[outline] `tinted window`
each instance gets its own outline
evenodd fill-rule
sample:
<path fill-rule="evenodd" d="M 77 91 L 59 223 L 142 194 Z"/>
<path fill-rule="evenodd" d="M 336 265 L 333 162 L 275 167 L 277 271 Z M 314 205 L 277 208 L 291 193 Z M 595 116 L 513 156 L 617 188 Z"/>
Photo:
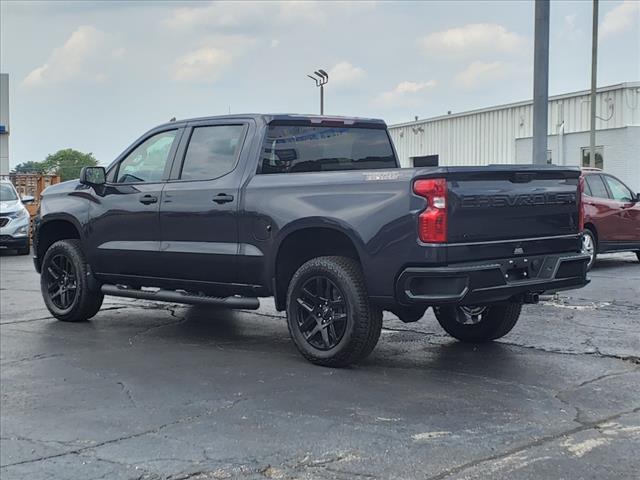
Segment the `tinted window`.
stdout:
<path fill-rule="evenodd" d="M 397 166 L 389 138 L 385 130 L 358 128 L 331 127 L 287 126 L 278 125 L 269 127 L 264 146 L 261 173 L 283 173 L 393 168 Z"/>
<path fill-rule="evenodd" d="M 599 198 L 608 198 L 608 193 L 600 175 L 586 175 L 585 180 L 591 193 L 591 196 Z"/>
<path fill-rule="evenodd" d="M 193 180 L 217 178 L 233 170 L 235 166 L 237 157 L 240 149 L 244 131 L 244 126 L 240 125 L 194 127 L 188 146 L 182 170 L 181 178 Z"/>
<path fill-rule="evenodd" d="M 177 130 L 158 133 L 146 140 L 132 151 L 120 164 L 118 169 L 117 180 L 118 183 L 146 182 L 157 182 L 162 180 L 172 146 L 177 135 Z"/>
<path fill-rule="evenodd" d="M 632 195 L 630 190 L 621 182 L 615 178 L 608 176 L 604 176 L 605 180 L 608 185 L 613 198 L 617 201 L 624 202 L 632 202 Z"/>
<path fill-rule="evenodd" d="M 12 185 L 6 184 L 4 183 L 0 183 L 0 201 L 12 201 L 17 200 L 17 196 L 15 191 Z"/>

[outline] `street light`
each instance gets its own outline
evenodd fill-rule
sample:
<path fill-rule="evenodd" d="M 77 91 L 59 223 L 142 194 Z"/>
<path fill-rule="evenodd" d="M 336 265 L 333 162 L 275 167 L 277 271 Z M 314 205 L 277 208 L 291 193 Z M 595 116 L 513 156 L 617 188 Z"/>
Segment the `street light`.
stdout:
<path fill-rule="evenodd" d="M 316 76 L 306 75 L 310 78 L 315 81 L 316 87 L 320 87 L 320 114 L 323 115 L 324 113 L 324 85 L 328 83 L 329 76 L 327 72 L 322 69 L 318 69 L 312 74 Z"/>

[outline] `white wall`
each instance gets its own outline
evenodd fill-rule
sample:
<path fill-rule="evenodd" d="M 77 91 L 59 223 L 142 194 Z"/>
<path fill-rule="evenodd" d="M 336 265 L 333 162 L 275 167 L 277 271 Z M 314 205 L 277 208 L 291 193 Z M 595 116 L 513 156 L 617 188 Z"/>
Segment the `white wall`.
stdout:
<path fill-rule="evenodd" d="M 631 126 L 624 128 L 596 131 L 596 146 L 604 146 L 604 170 L 621 179 L 636 192 L 640 192 L 640 126 Z M 563 139 L 564 149 L 560 148 L 559 136 L 553 135 L 548 137 L 548 146 L 552 153 L 552 160 L 554 164 L 573 166 L 581 166 L 581 148 L 589 146 L 590 139 L 588 132 L 566 134 Z M 516 163 L 522 164 L 531 163 L 532 159 L 532 137 L 516 139 Z"/>
<path fill-rule="evenodd" d="M 532 101 L 527 101 L 468 112 L 438 117 L 388 127 L 402 166 L 411 166 L 410 156 L 439 154 L 440 165 L 485 165 L 491 163 L 516 163 L 516 139 L 532 137 Z M 596 97 L 598 118 L 595 126 L 599 131 L 640 125 L 640 82 L 635 82 L 600 88 Z M 590 104 L 588 91 L 550 97 L 549 104 L 548 132 L 553 135 L 557 134 L 562 124 L 566 134 L 589 131 Z"/>

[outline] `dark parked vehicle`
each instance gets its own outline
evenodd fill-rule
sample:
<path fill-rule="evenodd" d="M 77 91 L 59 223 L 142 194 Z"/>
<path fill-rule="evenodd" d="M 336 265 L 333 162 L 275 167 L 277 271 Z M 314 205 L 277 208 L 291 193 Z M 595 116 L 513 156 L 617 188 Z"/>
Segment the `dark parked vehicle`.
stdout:
<path fill-rule="evenodd" d="M 640 194 L 635 193 L 616 177 L 595 168 L 583 168 L 583 176 L 585 181 L 583 197 L 583 203 L 585 228 L 583 239 L 583 249 L 590 257 L 588 268 L 592 267 L 599 253 L 630 251 L 635 252 L 640 262 Z"/>
<path fill-rule="evenodd" d="M 523 303 L 536 303 L 540 294 L 585 286 L 588 256 L 582 253 L 579 169 L 544 166 L 445 167 L 401 169 L 383 120 L 285 115 L 244 115 L 195 119 L 168 123 L 145 133 L 108 167 L 84 168 L 80 180 L 55 185 L 45 190 L 36 224 L 34 260 L 47 308 L 61 321 L 82 321 L 97 314 L 105 294 L 163 301 L 258 309 L 258 297 L 274 296 L 277 309 L 286 310 L 290 334 L 300 352 L 314 364 L 344 366 L 368 356 L 380 337 L 383 310 L 391 311 L 406 323 L 419 320 L 431 305 L 442 327 L 458 340 L 474 342 L 490 341 L 506 335 L 518 320 Z"/>

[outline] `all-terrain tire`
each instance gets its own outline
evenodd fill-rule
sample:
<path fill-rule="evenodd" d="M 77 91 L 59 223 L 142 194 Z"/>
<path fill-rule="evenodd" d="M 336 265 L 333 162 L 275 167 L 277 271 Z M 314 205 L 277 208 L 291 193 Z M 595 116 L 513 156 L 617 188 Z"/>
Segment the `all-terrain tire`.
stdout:
<path fill-rule="evenodd" d="M 522 308 L 522 304 L 518 303 L 503 303 L 491 305 L 486 307 L 477 323 L 462 323 L 466 314 L 461 306 L 446 306 L 438 307 L 434 309 L 435 316 L 442 327 L 449 335 L 463 342 L 467 342 L 478 343 L 491 341 L 503 337 L 511 331 L 518 321 Z"/>
<path fill-rule="evenodd" d="M 69 322 L 78 322 L 88 320 L 97 314 L 103 302 L 103 294 L 91 280 L 89 266 L 87 262 L 79 240 L 75 239 L 59 240 L 51 245 L 43 257 L 41 279 L 41 290 L 45 304 L 52 315 L 59 320 Z M 54 274 L 59 276 L 57 264 L 53 264 L 54 259 L 59 262 L 61 258 L 68 262 L 69 268 L 72 272 L 70 276 L 69 285 L 75 285 L 72 298 L 68 306 L 57 304 L 55 300 L 58 290 L 52 291 L 51 284 Z"/>
<path fill-rule="evenodd" d="M 363 359 L 375 348 L 380 335 L 382 324 L 382 311 L 370 305 L 362 271 L 358 262 L 350 258 L 337 256 L 326 256 L 312 259 L 302 265 L 294 274 L 289 285 L 287 296 L 287 323 L 292 340 L 302 355 L 311 362 L 318 365 L 332 367 L 344 367 Z M 334 346 L 326 349 L 316 348 L 305 336 L 301 330 L 302 327 L 298 321 L 301 295 L 303 287 L 310 281 L 318 278 L 329 280 L 336 287 L 344 301 L 344 307 L 346 315 L 346 324 L 343 334 Z"/>

